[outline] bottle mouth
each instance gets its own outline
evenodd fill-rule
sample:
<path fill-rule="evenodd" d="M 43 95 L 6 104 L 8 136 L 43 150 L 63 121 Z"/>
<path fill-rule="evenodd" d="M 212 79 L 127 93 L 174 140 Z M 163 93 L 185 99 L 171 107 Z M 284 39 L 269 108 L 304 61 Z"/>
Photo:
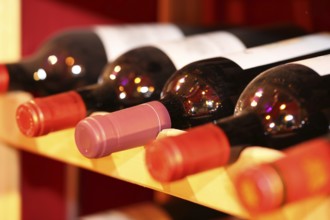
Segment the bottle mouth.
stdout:
<path fill-rule="evenodd" d="M 43 128 L 43 115 L 41 110 L 33 101 L 29 101 L 29 102 L 23 104 L 18 107 L 16 113 L 16 120 L 19 130 L 25 135 L 31 137 L 38 136 L 42 134 L 43 134 L 44 129 Z"/>
<path fill-rule="evenodd" d="M 7 69 L 5 65 L 1 65 L 0 63 L 0 93 L 4 93 L 8 91 L 9 81 L 9 74 Z"/>
<path fill-rule="evenodd" d="M 106 126 L 108 129 L 104 129 L 103 123 L 105 123 L 103 115 L 93 115 L 82 120 L 76 125 L 75 130 L 75 142 L 77 147 L 81 154 L 88 158 L 97 158 L 106 156 L 110 154 L 113 145 L 117 145 L 118 139 L 118 134 L 114 132 L 111 136 L 107 130 L 112 131 L 116 131 L 115 128 L 110 129 L 111 123 Z"/>

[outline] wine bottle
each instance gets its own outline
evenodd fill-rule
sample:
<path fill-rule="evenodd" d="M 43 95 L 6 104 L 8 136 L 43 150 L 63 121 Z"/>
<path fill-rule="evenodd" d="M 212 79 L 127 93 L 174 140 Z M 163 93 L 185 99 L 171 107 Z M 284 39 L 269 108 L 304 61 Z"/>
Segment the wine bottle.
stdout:
<path fill-rule="evenodd" d="M 270 163 L 253 166 L 241 171 L 234 179 L 235 188 L 239 199 L 243 206 L 252 214 L 259 214 L 276 210 L 287 204 L 296 202 L 318 195 L 328 195 L 330 192 L 330 133 L 328 135 L 303 142 L 293 146 L 285 150 L 286 155 L 282 158 Z"/>
<path fill-rule="evenodd" d="M 128 220 L 182 220 L 201 219 L 205 220 L 212 219 L 221 219 L 230 216 L 219 211 L 197 204 L 181 199 L 173 197 L 168 201 L 164 204 L 150 201 L 140 202 L 140 203 L 128 205 L 99 213 L 87 215 L 80 218 L 80 220 L 100 220 L 104 219 L 109 220 L 117 220 L 121 219 Z"/>
<path fill-rule="evenodd" d="M 0 64 L 0 92 L 4 93 L 9 90 L 22 90 L 33 93 L 36 96 L 43 96 L 69 90 L 97 82 L 99 76 L 107 62 L 111 62 L 121 54 L 126 51 L 135 47 L 158 41 L 180 39 L 184 38 L 183 29 L 176 25 L 172 24 L 129 24 L 125 25 L 109 25 L 67 29 L 57 33 L 53 36 L 45 41 L 39 49 L 33 54 L 15 63 Z"/>
<path fill-rule="evenodd" d="M 271 67 L 290 61 L 330 52 L 330 35 L 326 33 L 319 33 L 291 39 L 248 49 L 242 52 L 228 54 L 221 57 L 198 61 L 190 64 L 175 72 L 168 80 L 163 88 L 161 98 L 157 101 L 148 102 L 108 114 L 91 116 L 86 118 L 78 123 L 75 130 L 75 136 L 76 144 L 81 153 L 87 157 L 102 157 L 114 152 L 142 145 L 155 138 L 162 129 L 170 128 L 185 129 L 233 114 L 235 105 L 239 95 L 250 80 L 263 71 Z"/>
<path fill-rule="evenodd" d="M 149 172 L 156 180 L 164 182 L 173 181 L 184 178 L 188 175 L 200 172 L 232 163 L 238 158 L 241 150 L 248 146 L 263 146 L 282 150 L 287 147 L 298 143 L 327 133 L 329 129 L 330 117 L 330 55 L 326 55 L 281 65 L 272 68 L 260 74 L 250 82 L 241 94 L 236 106 L 234 115 L 223 118 L 191 129 L 181 135 L 159 139 L 146 147 L 146 161 Z"/>
<path fill-rule="evenodd" d="M 179 58 L 181 57 L 186 59 L 175 59 L 177 65 L 187 64 L 189 59 L 194 60 L 200 57 L 206 57 L 216 55 L 220 55 L 224 52 L 240 50 L 244 48 L 243 41 L 247 45 L 255 44 L 277 39 L 287 38 L 303 33 L 298 29 L 286 25 L 272 28 L 248 29 L 244 28 L 240 29 L 234 29 L 230 32 L 219 31 L 196 35 L 182 39 L 173 41 L 163 42 L 159 45 L 164 51 L 154 46 L 147 46 L 134 49 L 123 54 L 114 61 L 105 67 L 104 72 L 99 83 L 88 87 L 84 87 L 54 96 L 35 99 L 19 107 L 18 112 L 18 122 L 21 132 L 28 136 L 41 136 L 53 131 L 56 131 L 75 126 L 78 122 L 95 111 L 106 111 L 110 112 L 136 105 L 141 103 L 159 99 L 160 93 L 166 81 L 177 68 L 169 57 L 165 51 L 171 48 Z M 204 45 L 211 45 L 211 48 Z M 255 39 L 254 43 L 251 39 Z"/>

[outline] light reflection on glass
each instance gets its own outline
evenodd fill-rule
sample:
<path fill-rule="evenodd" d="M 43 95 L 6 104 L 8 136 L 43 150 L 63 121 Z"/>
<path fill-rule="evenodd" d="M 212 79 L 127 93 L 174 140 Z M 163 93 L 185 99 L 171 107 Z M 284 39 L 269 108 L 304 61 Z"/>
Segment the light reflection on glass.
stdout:
<path fill-rule="evenodd" d="M 120 100 L 121 99 L 125 99 L 126 97 L 126 92 L 121 92 L 119 95 Z"/>
<path fill-rule="evenodd" d="M 68 57 L 65 59 L 65 63 L 69 66 L 73 66 L 75 62 L 75 61 L 73 57 Z"/>
<path fill-rule="evenodd" d="M 34 76 L 34 80 L 39 81 L 39 80 L 43 80 L 47 78 L 47 74 L 45 70 L 41 68 L 39 69 L 35 72 L 34 73 L 33 78 Z"/>
<path fill-rule="evenodd" d="M 136 84 L 139 84 L 141 82 L 141 78 L 140 77 L 136 77 L 134 80 L 135 85 Z"/>
<path fill-rule="evenodd" d="M 281 105 L 280 106 L 280 110 L 283 110 L 287 107 L 285 106 L 287 105 L 283 104 Z"/>
<path fill-rule="evenodd" d="M 71 70 L 73 74 L 77 75 L 81 73 L 82 71 L 82 69 L 80 65 L 75 65 L 73 66 L 72 66 Z"/>
<path fill-rule="evenodd" d="M 121 71 L 121 67 L 118 65 L 114 67 L 114 72 L 118 72 L 117 73 Z"/>
<path fill-rule="evenodd" d="M 259 89 L 255 94 L 256 97 L 262 97 L 263 92 L 262 89 Z"/>
<path fill-rule="evenodd" d="M 116 79 L 116 75 L 114 74 L 110 74 L 109 77 L 111 80 L 115 80 Z"/>
<path fill-rule="evenodd" d="M 266 120 L 270 120 L 271 118 L 271 116 L 270 115 L 266 115 L 265 118 Z"/>
<path fill-rule="evenodd" d="M 270 128 L 274 128 L 275 127 L 275 123 L 273 122 L 269 124 L 269 126 Z"/>
<path fill-rule="evenodd" d="M 140 92 L 143 93 L 147 93 L 149 90 L 147 86 L 142 86 L 144 87 L 140 87 Z"/>
<path fill-rule="evenodd" d="M 293 119 L 293 115 L 287 114 L 289 115 L 286 115 L 284 119 L 286 120 L 284 121 L 292 121 Z"/>
<path fill-rule="evenodd" d="M 253 100 L 250 105 L 252 106 L 250 107 L 256 107 L 258 103 L 257 101 Z"/>
<path fill-rule="evenodd" d="M 52 65 L 56 64 L 58 60 L 56 56 L 54 55 L 50 55 L 48 58 L 48 62 Z"/>

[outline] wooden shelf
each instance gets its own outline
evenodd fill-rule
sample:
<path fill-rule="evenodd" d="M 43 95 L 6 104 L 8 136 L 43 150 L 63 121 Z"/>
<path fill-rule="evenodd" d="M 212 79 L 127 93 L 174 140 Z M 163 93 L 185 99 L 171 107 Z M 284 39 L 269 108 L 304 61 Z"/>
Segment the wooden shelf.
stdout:
<path fill-rule="evenodd" d="M 236 197 L 234 188 L 232 184 L 231 177 L 235 172 L 243 167 L 253 164 L 273 160 L 282 156 L 279 151 L 258 147 L 245 150 L 239 160 L 234 164 L 226 168 L 219 168 L 191 176 L 180 181 L 168 184 L 162 184 L 157 182 L 152 179 L 147 170 L 144 163 L 144 147 L 140 147 L 120 152 L 115 153 L 107 157 L 96 159 L 89 159 L 82 156 L 77 149 L 74 142 L 74 129 L 69 129 L 44 136 L 36 138 L 29 138 L 22 135 L 17 128 L 15 120 L 15 113 L 17 106 L 31 98 L 29 94 L 22 92 L 14 92 L 0 96 L 0 139 L 18 149 L 27 151 L 83 168 L 145 187 L 149 188 L 189 200 L 241 218 L 250 218 L 243 208 L 240 205 Z M 325 219 L 330 216 L 330 198 L 329 197 L 317 197 L 285 207 L 275 213 L 258 217 L 258 219 L 294 219 Z"/>

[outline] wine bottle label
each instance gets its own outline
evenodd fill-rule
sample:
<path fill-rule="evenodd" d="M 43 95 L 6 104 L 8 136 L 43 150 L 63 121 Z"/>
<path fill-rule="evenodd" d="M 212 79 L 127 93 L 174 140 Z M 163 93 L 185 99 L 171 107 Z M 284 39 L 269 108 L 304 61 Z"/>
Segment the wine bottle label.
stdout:
<path fill-rule="evenodd" d="M 226 53 L 233 52 L 241 51 L 246 49 L 245 45 L 234 35 L 228 32 L 222 31 L 218 31 L 220 32 L 215 32 L 200 34 L 193 36 L 187 37 L 184 39 L 168 42 L 154 43 L 153 45 L 163 51 L 172 61 L 177 69 L 179 69 L 186 65 L 190 63 L 198 60 L 210 58 L 220 56 Z"/>
<path fill-rule="evenodd" d="M 243 69 L 248 69 L 277 62 L 283 61 L 294 58 L 318 52 L 325 50 L 330 49 L 330 33 L 316 33 L 318 34 L 313 34 L 281 41 L 261 46 L 259 46 L 244 50 L 243 52 L 228 54 L 225 57 L 233 61 L 237 64 Z"/>
<path fill-rule="evenodd" d="M 323 55 L 325 56 L 320 56 L 313 58 L 297 61 L 292 63 L 300 64 L 305 66 L 308 67 L 313 70 L 321 76 L 327 75 L 330 74 L 330 55 Z"/>
<path fill-rule="evenodd" d="M 171 40 L 175 40 L 184 38 L 184 34 L 182 32 L 176 25 L 170 24 L 142 24 L 138 25 L 130 25 L 104 26 L 98 26 L 94 27 L 94 31 L 100 38 L 105 48 L 108 59 L 108 61 L 112 61 L 120 55 L 128 50 L 138 46 L 142 46 L 146 45 L 150 43 Z"/>

